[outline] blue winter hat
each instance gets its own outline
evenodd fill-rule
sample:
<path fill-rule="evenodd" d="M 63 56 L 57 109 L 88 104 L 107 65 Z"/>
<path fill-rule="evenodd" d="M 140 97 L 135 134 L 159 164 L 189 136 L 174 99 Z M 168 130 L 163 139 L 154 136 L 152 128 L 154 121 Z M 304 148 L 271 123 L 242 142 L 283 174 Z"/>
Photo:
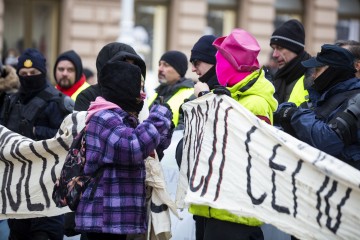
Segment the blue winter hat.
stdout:
<path fill-rule="evenodd" d="M 38 69 L 41 73 L 45 74 L 47 73 L 46 64 L 46 60 L 44 56 L 37 50 L 32 48 L 27 48 L 18 59 L 17 68 L 17 73 L 19 73 L 19 70 L 23 68 L 34 68 Z"/>
<path fill-rule="evenodd" d="M 216 40 L 216 36 L 212 35 L 204 35 L 195 43 L 191 51 L 190 62 L 192 62 L 195 60 L 200 60 L 200 61 L 215 65 L 216 63 L 216 59 L 215 55 L 217 51 L 216 47 L 212 43 Z"/>

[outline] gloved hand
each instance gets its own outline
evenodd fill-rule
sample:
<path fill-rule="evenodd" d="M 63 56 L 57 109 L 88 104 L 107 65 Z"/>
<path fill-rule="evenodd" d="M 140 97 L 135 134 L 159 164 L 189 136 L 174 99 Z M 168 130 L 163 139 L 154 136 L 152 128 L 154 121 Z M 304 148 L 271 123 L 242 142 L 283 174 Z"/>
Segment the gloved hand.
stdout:
<path fill-rule="evenodd" d="M 227 96 L 231 97 L 231 93 L 230 93 L 229 89 L 223 86 L 218 85 L 216 86 L 215 87 L 213 93 L 219 95 L 227 95 Z"/>
<path fill-rule="evenodd" d="M 280 105 L 278 109 L 273 115 L 273 121 L 275 126 L 281 126 L 286 133 L 293 135 L 291 136 L 296 136 L 295 132 L 290 122 L 293 115 L 297 110 L 297 108 L 295 104 L 286 102 L 281 104 Z"/>
<path fill-rule="evenodd" d="M 283 108 L 275 112 L 273 117 L 274 119 L 274 124 L 280 124 L 280 125 L 286 122 L 290 122 L 292 115 L 296 112 L 297 108 L 291 107 L 285 107 L 287 108 Z"/>

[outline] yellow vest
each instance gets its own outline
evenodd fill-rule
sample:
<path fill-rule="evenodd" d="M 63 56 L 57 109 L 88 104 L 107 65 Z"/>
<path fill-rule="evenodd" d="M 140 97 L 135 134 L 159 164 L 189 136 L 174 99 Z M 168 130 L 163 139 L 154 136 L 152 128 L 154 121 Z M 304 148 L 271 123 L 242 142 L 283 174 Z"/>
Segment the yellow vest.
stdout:
<path fill-rule="evenodd" d="M 298 80 L 294 86 L 289 98 L 287 101 L 287 102 L 291 102 L 295 104 L 296 106 L 300 106 L 303 102 L 307 102 L 309 98 L 308 95 L 309 95 L 307 90 L 305 89 L 304 84 L 304 74 L 302 77 L 298 79 Z"/>
<path fill-rule="evenodd" d="M 182 103 L 184 103 L 184 100 L 188 98 L 194 93 L 194 89 L 192 88 L 183 88 L 178 91 L 166 102 L 170 107 L 172 111 L 173 116 L 172 120 L 176 128 L 177 124 L 178 126 L 179 116 L 179 109 Z M 149 99 L 148 104 L 150 107 L 152 103 L 153 103 L 158 96 L 158 94 L 156 93 Z"/>

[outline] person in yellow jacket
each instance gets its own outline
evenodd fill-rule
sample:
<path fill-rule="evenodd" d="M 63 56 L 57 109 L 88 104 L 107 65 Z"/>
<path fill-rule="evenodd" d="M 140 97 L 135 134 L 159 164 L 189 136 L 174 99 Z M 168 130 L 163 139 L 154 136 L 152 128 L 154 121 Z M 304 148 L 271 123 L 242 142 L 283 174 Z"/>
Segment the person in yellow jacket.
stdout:
<path fill-rule="evenodd" d="M 148 104 L 150 108 L 155 103 L 167 103 L 171 109 L 173 114 L 173 118 L 172 120 L 176 128 L 179 120 L 179 110 L 182 103 L 194 93 L 194 84 L 193 80 L 185 78 L 186 73 L 188 68 L 188 62 L 187 58 L 185 54 L 179 51 L 168 51 L 163 54 L 159 62 L 158 77 L 160 85 L 155 89 L 155 94 L 149 98 Z"/>
<path fill-rule="evenodd" d="M 273 49 L 273 53 L 272 57 L 277 61 L 279 68 L 272 79 L 275 89 L 275 97 L 280 104 L 284 102 L 292 102 L 297 106 L 304 104 L 308 101 L 308 93 L 306 89 L 307 87 L 305 81 L 305 74 L 307 69 L 301 65 L 301 62 L 310 58 L 311 57 L 304 49 L 305 45 L 305 32 L 302 23 L 295 19 L 290 20 L 285 22 L 276 29 L 275 30 L 270 38 L 270 45 Z"/>
<path fill-rule="evenodd" d="M 259 63 L 257 57 L 260 50 L 260 46 L 254 37 L 243 29 L 233 29 L 229 36 L 217 38 L 213 44 L 217 49 L 216 58 L 216 71 L 221 87 L 217 87 L 212 91 L 216 94 L 225 94 L 230 96 L 253 113 L 259 118 L 270 124 L 273 122 L 273 113 L 277 108 L 278 104 L 276 99 L 273 96 L 275 90 L 272 84 L 265 77 L 265 72 L 259 67 Z M 260 226 L 264 223 L 253 217 L 244 217 L 235 215 L 225 210 L 213 208 L 209 206 L 191 204 L 189 210 L 192 214 L 208 218 L 204 227 L 204 240 L 213 240 L 217 239 L 230 240 L 264 240 L 263 233 Z"/>

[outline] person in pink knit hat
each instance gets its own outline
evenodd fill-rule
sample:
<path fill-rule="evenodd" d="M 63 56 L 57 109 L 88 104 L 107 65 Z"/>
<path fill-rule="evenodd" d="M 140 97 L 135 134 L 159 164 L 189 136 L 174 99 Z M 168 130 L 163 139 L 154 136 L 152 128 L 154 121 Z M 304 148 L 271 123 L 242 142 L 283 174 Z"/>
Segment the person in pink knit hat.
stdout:
<path fill-rule="evenodd" d="M 273 113 L 277 108 L 278 104 L 276 99 L 273 96 L 275 90 L 271 82 L 266 79 L 264 70 L 260 68 L 258 59 L 257 58 L 260 51 L 260 47 L 257 41 L 251 34 L 244 30 L 239 28 L 233 29 L 229 36 L 217 38 L 212 44 L 217 48 L 216 59 L 216 72 L 218 80 L 221 85 L 212 91 L 216 94 L 222 94 L 230 96 L 250 111 L 259 118 L 272 125 L 273 117 Z M 208 218 L 204 231 L 204 235 L 202 239 L 207 240 L 223 239 L 240 240 L 262 240 L 264 237 L 261 228 L 262 222 L 255 218 L 249 217 L 241 217 L 233 214 L 225 210 L 215 208 L 208 206 L 192 204 L 188 209 L 192 214 Z"/>

